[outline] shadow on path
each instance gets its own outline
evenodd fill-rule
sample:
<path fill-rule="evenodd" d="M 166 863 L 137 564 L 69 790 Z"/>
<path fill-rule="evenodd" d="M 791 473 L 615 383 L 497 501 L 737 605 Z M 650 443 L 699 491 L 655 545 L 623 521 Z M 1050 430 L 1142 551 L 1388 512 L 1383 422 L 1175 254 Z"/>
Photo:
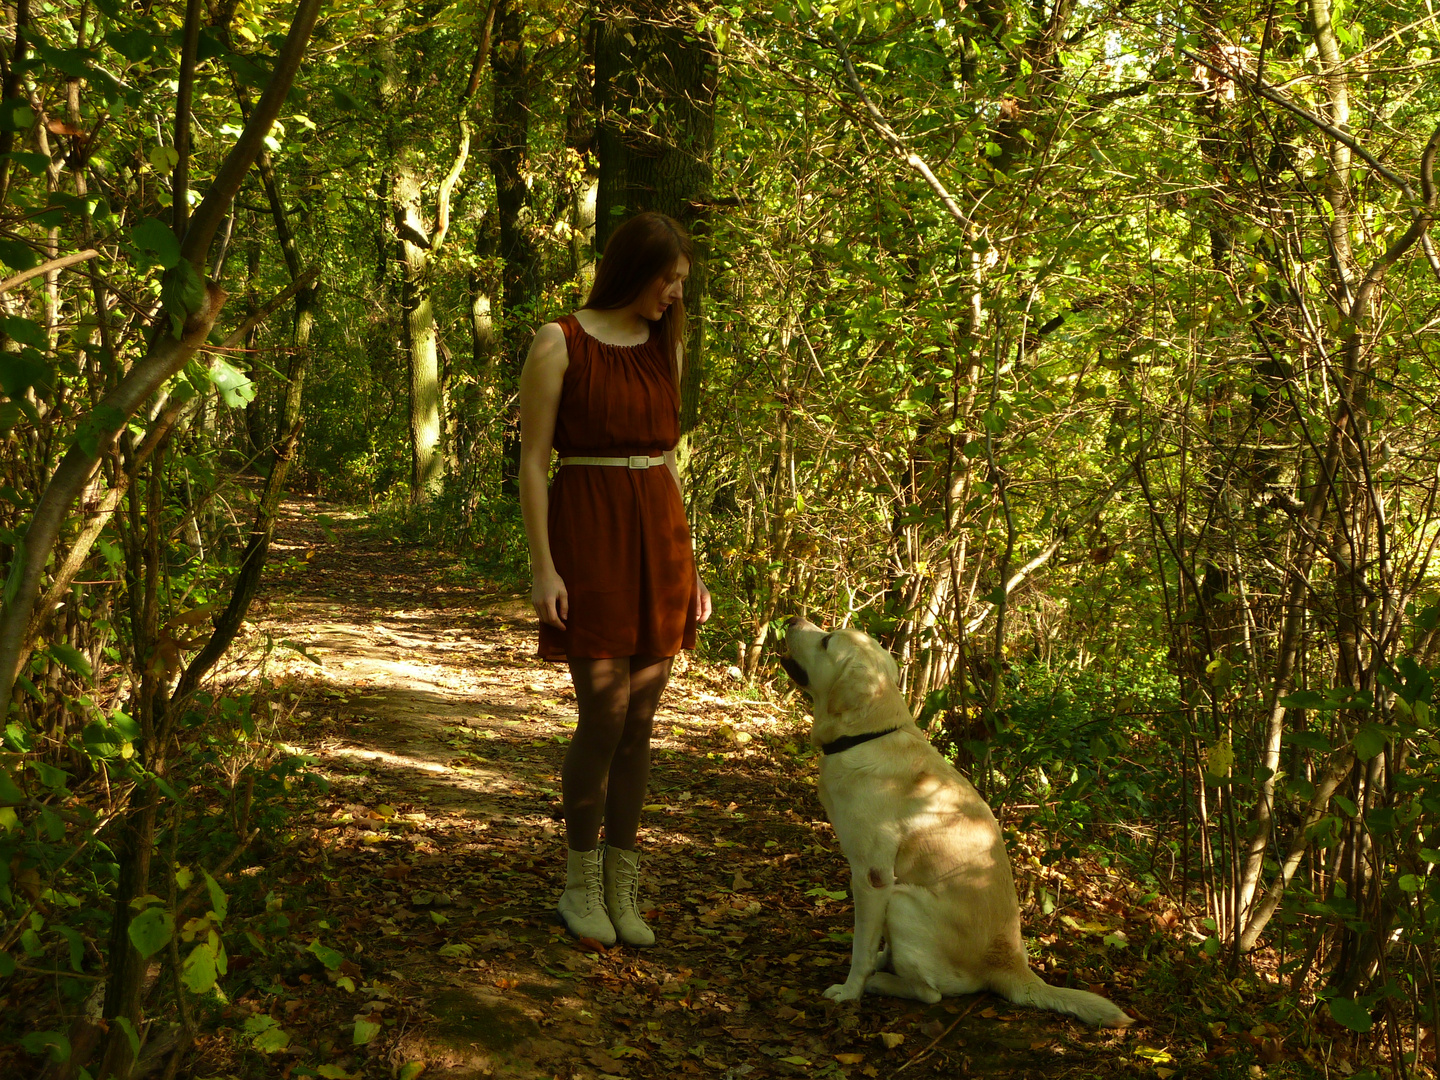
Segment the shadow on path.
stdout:
<path fill-rule="evenodd" d="M 296 500 L 281 529 L 292 568 L 271 578 L 250 641 L 292 643 L 273 652 L 271 670 L 291 693 L 279 722 L 286 741 L 311 755 L 332 785 L 291 888 L 325 898 L 324 934 L 364 979 L 344 1007 L 380 1026 L 381 1034 L 361 1049 L 312 1039 L 314 1052 L 378 1077 L 409 1062 L 424 1062 L 424 1076 L 529 1078 L 851 1076 L 1002 1076 L 1094 1077 L 1121 1071 L 1117 1038 L 981 996 L 929 1006 L 887 999 L 840 1007 L 819 997 L 825 986 L 842 979 L 849 960 L 848 870 L 816 798 L 804 732 L 772 702 L 740 699 L 722 673 L 682 661 L 657 719 L 652 790 L 644 821 L 642 898 L 659 941 L 653 950 L 588 951 L 563 934 L 551 915 L 563 878 L 564 840 L 559 814 L 559 768 L 575 718 L 567 671 L 533 659 L 533 620 L 523 596 L 484 594 L 444 557 L 366 541 L 354 520 L 341 520 L 334 544 L 312 523 L 314 507 Z"/>

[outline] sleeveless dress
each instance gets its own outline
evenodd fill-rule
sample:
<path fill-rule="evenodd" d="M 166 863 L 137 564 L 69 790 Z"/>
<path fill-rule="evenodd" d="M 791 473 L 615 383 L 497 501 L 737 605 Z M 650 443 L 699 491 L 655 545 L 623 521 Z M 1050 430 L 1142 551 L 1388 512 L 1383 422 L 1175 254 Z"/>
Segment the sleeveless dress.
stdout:
<path fill-rule="evenodd" d="M 636 656 L 668 657 L 695 646 L 695 575 L 689 527 L 677 486 L 665 465 L 636 470 L 619 466 L 565 465 L 557 470 L 548 496 L 548 535 L 554 564 L 567 589 L 569 612 L 564 631 L 540 623 L 538 656 L 556 661 Z M 558 320 L 566 336 L 569 365 L 564 374 L 553 442 L 559 456 L 652 457 L 674 448 L 679 438 L 679 398 L 658 332 L 636 347 L 609 345 L 590 336 L 572 314 Z"/>

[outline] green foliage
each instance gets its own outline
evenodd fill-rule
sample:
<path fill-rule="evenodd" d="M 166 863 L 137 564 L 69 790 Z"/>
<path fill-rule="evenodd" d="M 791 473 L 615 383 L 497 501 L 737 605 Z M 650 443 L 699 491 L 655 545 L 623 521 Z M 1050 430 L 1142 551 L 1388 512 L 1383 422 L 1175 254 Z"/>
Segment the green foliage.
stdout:
<path fill-rule="evenodd" d="M 1247 88 L 1259 74 L 1305 112 L 1330 117 L 1334 79 L 1346 79 L 1350 114 L 1337 120 L 1417 192 L 1422 147 L 1440 112 L 1430 65 L 1434 30 L 1394 6 L 1337 7 L 1329 26 L 1261 6 L 1176 13 L 1169 7 L 973 5 L 800 3 L 701 10 L 694 33 L 715 45 L 719 96 L 708 193 L 691 204 L 707 267 L 699 416 L 682 455 L 697 556 L 717 602 L 703 651 L 760 679 L 784 618 L 799 610 L 875 632 L 895 651 L 919 718 L 1000 806 L 1031 803 L 1058 856 L 1101 845 L 1160 880 L 1156 851 L 1177 856 L 1166 886 L 1210 923 L 1204 954 L 1226 965 L 1272 887 L 1280 898 L 1261 940 L 1291 972 L 1338 982 L 1326 1011 L 1351 1032 L 1369 1031 L 1372 1015 L 1435 992 L 1395 978 L 1381 941 L 1433 954 L 1437 810 L 1434 603 L 1436 286 L 1419 247 L 1383 264 L 1412 219 L 1406 195 L 1295 111 Z M 92 488 L 65 515 L 45 589 L 80 536 L 80 566 L 55 590 L 20 668 L 0 774 L 0 923 L 13 938 L 0 979 L 41 962 L 72 974 L 109 974 L 83 943 L 104 940 L 117 906 L 136 950 L 170 965 L 187 994 L 221 989 L 242 903 L 206 873 L 241 841 L 234 768 L 256 784 L 248 827 L 278 828 L 300 763 L 251 748 L 266 726 L 243 692 L 168 699 L 226 607 L 260 496 L 305 384 L 294 478 L 320 497 L 369 506 L 378 535 L 456 550 L 470 571 L 523 591 L 527 549 L 507 471 L 518 369 L 535 326 L 579 304 L 592 258 L 584 208 L 598 176 L 582 7 L 515 4 L 518 39 L 495 44 L 528 60 L 523 206 L 502 208 L 486 156 L 472 151 L 453 192 L 447 235 L 416 274 L 400 260 L 397 166 L 414 176 L 420 231 L 436 236 L 439 191 L 467 122 L 475 149 L 499 137 L 495 57 L 470 91 L 478 11 L 336 8 L 267 142 L 269 183 L 252 173 L 216 246 L 192 262 L 171 227 L 180 155 L 172 140 L 181 8 L 101 4 L 32 9 L 19 94 L 0 102 L 0 261 L 13 273 L 86 249 L 98 256 L 10 288 L 0 326 L 0 551 L 12 619 L 33 516 L 62 456 L 74 447 L 96 463 Z M 284 11 L 245 4 L 201 33 L 188 173 L 196 206 L 269 78 Z M 292 261 L 322 270 L 309 306 L 272 313 L 233 354 L 198 356 L 132 413 L 99 404 L 154 346 L 205 309 L 207 279 L 230 295 L 210 345 L 292 282 Z M 423 306 L 439 328 L 442 491 L 426 504 L 412 486 L 409 341 Z M 106 802 L 118 789 L 156 796 L 155 881 L 120 895 L 132 810 Z M 291 1038 L 274 1019 L 252 1016 L 247 1044 L 273 1054 Z M 55 1032 L 32 1031 L 24 1047 L 59 1061 L 70 1049 Z M 871 107 L 931 177 L 893 154 Z M 1385 283 L 1374 308 L 1354 302 L 1367 274 Z M 656 137 L 651 118 L 634 116 L 626 134 Z M 294 249 L 281 252 L 272 197 Z"/>

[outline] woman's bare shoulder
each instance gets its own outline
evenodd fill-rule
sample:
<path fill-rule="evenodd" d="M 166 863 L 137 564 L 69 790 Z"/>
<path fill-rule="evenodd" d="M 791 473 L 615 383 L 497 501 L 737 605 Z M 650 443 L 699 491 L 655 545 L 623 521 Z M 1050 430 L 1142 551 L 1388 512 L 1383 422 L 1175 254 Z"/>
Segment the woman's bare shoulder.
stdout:
<path fill-rule="evenodd" d="M 559 320 L 544 323 L 537 331 L 533 343 L 535 347 L 545 346 L 550 347 L 559 346 L 563 348 L 566 340 L 565 331 Z"/>
<path fill-rule="evenodd" d="M 527 357 L 527 364 L 537 362 L 548 367 L 558 365 L 563 369 L 568 363 L 568 346 L 564 330 L 559 322 L 550 322 L 541 326 L 536 332 Z"/>

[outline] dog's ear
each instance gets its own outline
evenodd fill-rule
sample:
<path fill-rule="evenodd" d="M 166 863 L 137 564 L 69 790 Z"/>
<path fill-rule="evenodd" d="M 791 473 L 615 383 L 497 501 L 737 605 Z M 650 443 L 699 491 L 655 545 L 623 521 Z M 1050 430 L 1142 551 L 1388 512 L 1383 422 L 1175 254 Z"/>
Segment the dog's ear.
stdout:
<path fill-rule="evenodd" d="M 830 716 L 839 716 L 862 709 L 876 700 L 884 689 L 884 678 L 873 662 L 869 662 L 861 653 L 856 652 L 847 658 L 833 679 L 824 704 Z"/>

